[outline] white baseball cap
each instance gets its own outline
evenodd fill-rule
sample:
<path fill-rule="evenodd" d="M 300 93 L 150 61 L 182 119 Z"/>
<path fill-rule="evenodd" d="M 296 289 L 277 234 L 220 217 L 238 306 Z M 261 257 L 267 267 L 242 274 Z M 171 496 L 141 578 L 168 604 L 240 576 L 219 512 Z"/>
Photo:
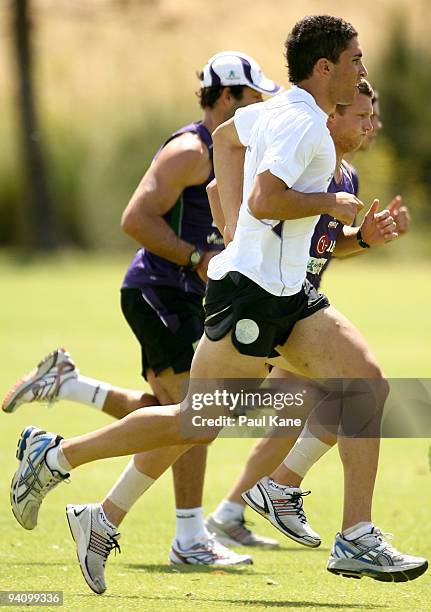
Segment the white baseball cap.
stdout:
<path fill-rule="evenodd" d="M 284 88 L 268 78 L 264 75 L 260 66 L 252 57 L 244 53 L 236 51 L 225 51 L 216 54 L 209 59 L 203 70 L 203 77 L 200 81 L 200 87 L 245 85 L 264 94 L 270 95 L 274 95 L 280 92 Z"/>

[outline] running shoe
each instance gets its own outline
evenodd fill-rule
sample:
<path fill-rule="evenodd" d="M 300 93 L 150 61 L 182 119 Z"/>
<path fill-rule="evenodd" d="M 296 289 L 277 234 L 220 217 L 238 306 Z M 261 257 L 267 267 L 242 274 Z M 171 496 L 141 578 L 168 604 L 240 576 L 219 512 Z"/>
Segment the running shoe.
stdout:
<path fill-rule="evenodd" d="M 46 456 L 49 450 L 59 445 L 62 437 L 56 434 L 50 433 L 33 426 L 29 426 L 24 429 L 19 440 L 16 454 L 19 464 L 11 483 L 10 496 L 12 511 L 17 521 L 27 530 L 36 528 L 39 509 L 44 498 L 49 491 L 68 478 L 70 474 L 62 474 L 55 470 L 51 470 L 46 461 Z"/>
<path fill-rule="evenodd" d="M 359 579 L 363 577 L 369 577 L 379 581 L 390 582 L 403 582 L 416 579 L 428 569 L 428 562 L 425 558 L 412 556 L 401 553 L 388 543 L 384 536 L 391 538 L 391 534 L 384 534 L 378 527 L 373 527 L 371 532 L 349 541 L 340 532 L 336 535 L 333 547 L 328 562 L 327 569 L 332 573 L 348 577 Z"/>
<path fill-rule="evenodd" d="M 75 542 L 78 560 L 82 574 L 89 587 L 97 594 L 101 594 L 107 589 L 104 574 L 106 561 L 112 550 L 122 552 L 118 543 L 120 534 L 115 527 L 106 521 L 101 504 L 76 505 L 68 504 L 66 508 L 66 514 L 72 536 Z"/>
<path fill-rule="evenodd" d="M 242 498 L 250 507 L 263 516 L 274 526 L 285 535 L 295 541 L 305 546 L 315 548 L 321 544 L 320 536 L 314 531 L 308 523 L 303 508 L 303 497 L 309 495 L 310 491 L 302 492 L 300 488 L 276 484 L 270 477 L 263 477 L 250 489 L 242 494 Z"/>
<path fill-rule="evenodd" d="M 47 402 L 51 403 L 57 401 L 59 391 L 61 387 L 66 381 L 77 377 L 79 372 L 70 355 L 64 348 L 58 348 L 45 357 L 33 370 L 18 380 L 8 391 L 2 403 L 2 410 L 7 413 L 13 413 L 21 404 L 37 401 Z"/>
<path fill-rule="evenodd" d="M 177 540 L 174 540 L 169 551 L 169 559 L 172 564 L 192 564 L 222 566 L 231 566 L 243 564 L 252 564 L 253 562 L 251 557 L 247 555 L 241 555 L 230 550 L 218 542 L 213 536 L 209 536 L 201 541 L 197 541 L 190 547 L 186 549 L 182 548 Z"/>
<path fill-rule="evenodd" d="M 278 540 L 257 534 L 250 530 L 246 525 L 244 518 L 239 518 L 228 521 L 219 521 L 213 514 L 208 517 L 205 525 L 207 530 L 214 535 L 218 542 L 225 546 L 242 546 L 259 547 L 269 549 L 279 548 Z"/>

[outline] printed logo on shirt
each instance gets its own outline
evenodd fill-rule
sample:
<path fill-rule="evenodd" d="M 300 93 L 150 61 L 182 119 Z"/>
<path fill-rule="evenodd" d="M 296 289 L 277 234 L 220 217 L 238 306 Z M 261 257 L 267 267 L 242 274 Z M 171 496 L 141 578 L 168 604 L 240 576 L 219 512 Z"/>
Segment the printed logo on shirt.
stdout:
<path fill-rule="evenodd" d="M 318 258 L 310 257 L 307 264 L 307 272 L 312 274 L 319 275 L 322 271 L 325 266 L 328 262 L 329 261 L 325 258 Z"/>
<path fill-rule="evenodd" d="M 331 241 L 330 240 L 328 235 L 324 233 L 319 239 L 316 246 L 317 253 L 321 255 L 325 252 Z"/>
<path fill-rule="evenodd" d="M 334 220 L 329 222 L 328 227 L 329 229 L 333 229 L 337 228 L 338 224 L 338 221 Z"/>
<path fill-rule="evenodd" d="M 235 329 L 235 336 L 238 341 L 242 344 L 251 344 L 257 340 L 260 332 L 258 324 L 254 321 L 250 319 L 242 319 L 237 321 Z"/>
<path fill-rule="evenodd" d="M 219 235 L 214 232 L 213 234 L 207 235 L 207 244 L 211 244 L 222 245 L 224 244 L 223 238 Z"/>

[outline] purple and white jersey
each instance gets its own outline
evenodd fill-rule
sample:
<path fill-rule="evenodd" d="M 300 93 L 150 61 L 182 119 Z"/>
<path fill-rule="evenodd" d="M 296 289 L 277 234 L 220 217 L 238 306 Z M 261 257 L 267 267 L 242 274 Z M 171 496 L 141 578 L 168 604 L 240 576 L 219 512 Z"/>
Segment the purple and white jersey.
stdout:
<path fill-rule="evenodd" d="M 197 134 L 208 148 L 211 166 L 211 171 L 206 181 L 199 185 L 186 187 L 175 204 L 163 217 L 177 235 L 184 240 L 205 251 L 216 250 L 220 251 L 224 247 L 223 238 L 213 223 L 212 217 L 206 192 L 206 186 L 214 178 L 213 165 L 213 146 L 211 134 L 202 123 L 198 121 L 185 126 L 174 133 L 170 137 L 162 146 L 156 154 L 155 159 L 166 144 L 178 136 L 189 132 Z M 128 269 L 123 282 L 122 288 L 142 288 L 160 286 L 175 288 L 187 292 L 198 294 L 203 296 L 205 291 L 205 284 L 196 273 L 156 255 L 142 247 L 136 253 Z"/>
<path fill-rule="evenodd" d="M 335 248 L 336 242 L 343 230 L 343 223 L 329 215 L 326 214 L 321 216 L 315 227 L 310 246 L 310 257 L 307 266 L 307 279 L 318 289 L 320 285 L 322 275 L 329 263 Z M 342 178 L 338 184 L 333 177 L 327 191 L 331 193 L 345 192 L 357 195 L 357 176 L 355 170 L 350 166 L 346 166 L 343 161 L 341 166 Z"/>

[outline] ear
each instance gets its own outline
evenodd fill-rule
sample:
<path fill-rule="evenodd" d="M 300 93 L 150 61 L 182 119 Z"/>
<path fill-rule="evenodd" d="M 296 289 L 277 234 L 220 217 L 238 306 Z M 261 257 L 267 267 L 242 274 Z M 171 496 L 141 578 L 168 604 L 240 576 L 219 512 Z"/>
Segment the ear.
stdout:
<path fill-rule="evenodd" d="M 226 104 L 230 104 L 232 97 L 229 87 L 224 87 L 224 88 L 221 93 L 219 100 Z"/>
<path fill-rule="evenodd" d="M 316 62 L 314 66 L 313 71 L 316 71 L 316 73 L 322 76 L 327 77 L 331 72 L 333 63 L 328 60 L 329 59 L 323 58 L 319 58 Z"/>
<path fill-rule="evenodd" d="M 328 116 L 327 122 L 327 126 L 328 128 L 333 125 L 334 125 L 335 121 L 335 113 L 330 113 Z"/>

